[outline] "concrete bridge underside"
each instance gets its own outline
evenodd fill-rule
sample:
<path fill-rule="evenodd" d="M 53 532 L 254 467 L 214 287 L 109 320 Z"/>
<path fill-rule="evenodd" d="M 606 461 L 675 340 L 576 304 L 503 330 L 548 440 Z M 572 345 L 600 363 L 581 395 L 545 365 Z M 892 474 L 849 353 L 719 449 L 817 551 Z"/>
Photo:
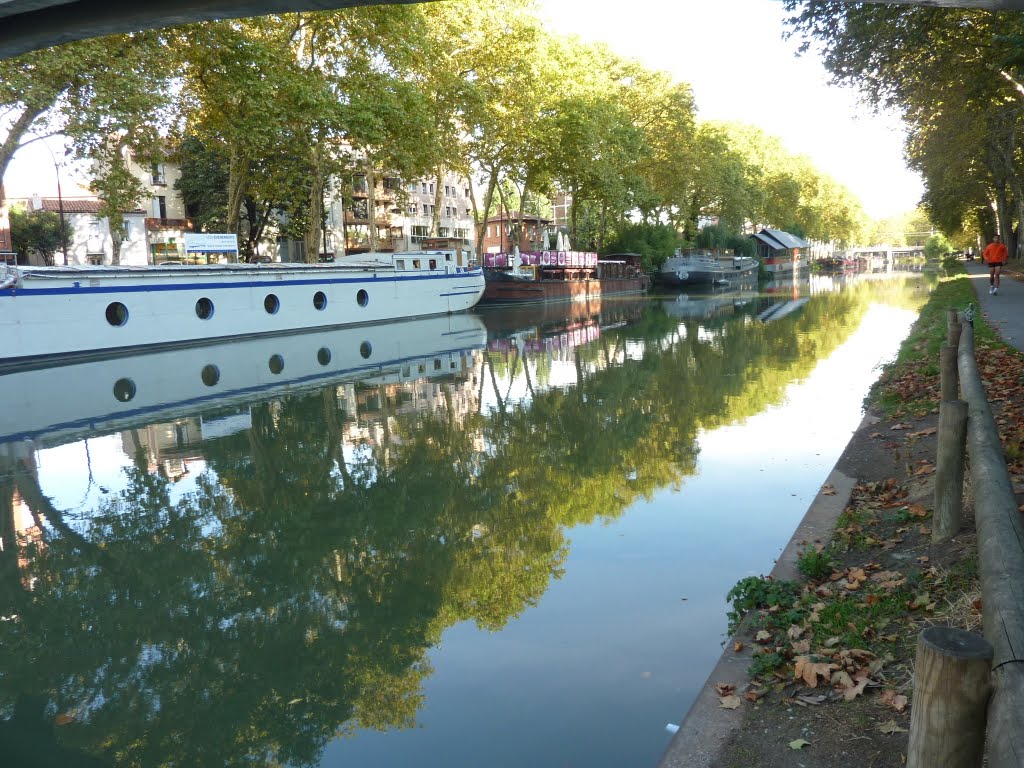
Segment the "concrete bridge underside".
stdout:
<path fill-rule="evenodd" d="M 0 0 L 0 58 L 9 58 L 30 51 L 76 40 L 124 32 L 170 26 L 221 18 L 237 18 L 277 13 L 332 9 L 354 6 L 410 1 L 404 0 L 149 0 L 141 3 L 136 0 L 109 0 L 102 2 L 83 0 Z M 1019 11 L 1024 10 L 1024 0 L 895 0 L 899 2 L 922 5 Z"/>

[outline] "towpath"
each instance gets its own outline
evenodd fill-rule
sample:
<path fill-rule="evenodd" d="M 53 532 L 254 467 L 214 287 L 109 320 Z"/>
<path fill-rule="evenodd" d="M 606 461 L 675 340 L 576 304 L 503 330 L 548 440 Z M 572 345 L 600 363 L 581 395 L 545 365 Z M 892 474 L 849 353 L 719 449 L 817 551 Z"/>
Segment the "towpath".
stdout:
<path fill-rule="evenodd" d="M 1024 352 L 1024 281 L 1024 267 L 1010 267 L 1017 275 L 1003 274 L 998 294 L 994 296 L 989 294 L 989 273 L 987 267 L 981 261 L 968 261 L 966 268 L 978 298 L 977 306 L 985 313 L 993 327 L 997 329 L 1004 340 L 1019 351 Z"/>

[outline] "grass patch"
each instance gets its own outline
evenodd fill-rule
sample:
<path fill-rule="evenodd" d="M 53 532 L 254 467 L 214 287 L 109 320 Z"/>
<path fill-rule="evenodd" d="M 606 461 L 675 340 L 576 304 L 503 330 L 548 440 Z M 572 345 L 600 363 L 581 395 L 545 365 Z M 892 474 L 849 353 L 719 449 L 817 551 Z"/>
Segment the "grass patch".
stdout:
<path fill-rule="evenodd" d="M 801 574 L 810 580 L 817 582 L 822 580 L 832 573 L 835 562 L 831 553 L 827 548 L 820 551 L 809 545 L 797 558 L 797 567 Z"/>
<path fill-rule="evenodd" d="M 921 309 L 919 317 L 901 348 L 896 359 L 886 367 L 866 398 L 867 403 L 876 407 L 888 418 L 895 418 L 905 411 L 926 412 L 938 407 L 938 364 L 941 345 L 945 344 L 947 333 L 947 309 L 964 311 L 970 303 L 978 304 L 976 295 L 962 263 L 952 260 L 943 264 L 945 276 L 940 277 L 929 299 Z M 978 312 L 974 321 L 975 342 L 978 347 L 989 344 L 1003 345 L 996 334 Z"/>

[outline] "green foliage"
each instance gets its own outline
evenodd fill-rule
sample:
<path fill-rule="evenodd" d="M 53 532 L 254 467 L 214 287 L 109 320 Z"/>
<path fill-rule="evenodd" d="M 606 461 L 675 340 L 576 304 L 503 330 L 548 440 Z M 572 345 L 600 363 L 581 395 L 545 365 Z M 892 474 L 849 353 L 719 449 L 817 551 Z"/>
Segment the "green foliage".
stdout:
<path fill-rule="evenodd" d="M 832 554 L 827 548 L 820 551 L 810 545 L 798 556 L 797 567 L 801 574 L 813 581 L 821 581 L 832 573 L 835 564 Z"/>
<path fill-rule="evenodd" d="M 29 211 L 20 206 L 13 206 L 10 211 L 10 220 L 12 247 L 18 255 L 19 263 L 27 263 L 28 254 L 33 251 L 39 253 L 47 264 L 53 264 L 55 253 L 62 248 L 60 215 L 56 213 L 41 210 Z"/>
<path fill-rule="evenodd" d="M 644 270 L 651 270 L 658 267 L 680 247 L 681 241 L 675 230 L 668 225 L 640 223 L 625 226 L 619 232 L 606 246 L 605 253 L 639 253 L 643 258 Z"/>
<path fill-rule="evenodd" d="M 720 224 L 706 226 L 698 234 L 694 242 L 698 248 L 708 248 L 731 249 L 738 255 L 754 257 L 756 254 L 756 245 L 751 238 L 736 231 L 730 230 Z"/>
<path fill-rule="evenodd" d="M 751 576 L 742 579 L 727 592 L 726 599 L 732 604 L 732 609 L 727 613 L 728 623 L 727 633 L 730 637 L 735 633 L 744 615 L 751 610 L 769 608 L 775 606 L 789 608 L 794 605 L 800 594 L 802 588 L 799 583 L 790 581 L 777 581 L 769 577 Z"/>
<path fill-rule="evenodd" d="M 948 254 L 952 251 L 952 247 L 944 235 L 939 234 L 929 237 L 924 246 L 924 253 L 927 258 L 936 259 Z"/>

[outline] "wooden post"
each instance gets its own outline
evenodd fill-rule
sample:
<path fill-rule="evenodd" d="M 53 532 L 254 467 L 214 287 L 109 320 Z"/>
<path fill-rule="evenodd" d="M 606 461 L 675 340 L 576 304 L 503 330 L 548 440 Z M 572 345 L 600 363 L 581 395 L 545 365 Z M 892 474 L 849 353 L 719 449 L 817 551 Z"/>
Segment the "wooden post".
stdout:
<path fill-rule="evenodd" d="M 947 343 L 955 349 L 958 347 L 962 329 L 962 325 L 958 322 L 948 324 L 947 329 Z"/>
<path fill-rule="evenodd" d="M 949 401 L 958 399 L 959 393 L 959 382 L 957 352 L 957 346 L 945 344 L 940 347 L 940 397 L 942 401 Z"/>
<path fill-rule="evenodd" d="M 925 629 L 918 636 L 915 665 L 913 702 L 907 761 L 908 768 L 975 768 L 981 765 L 985 738 L 986 710 L 991 688 L 991 669 L 993 649 L 990 643 L 978 635 L 954 628 L 934 626 Z"/>
<path fill-rule="evenodd" d="M 932 543 L 946 542 L 958 533 L 961 521 L 962 502 L 965 465 L 968 404 L 960 400 L 943 400 L 940 405 L 934 502 L 934 512 L 932 530 Z"/>

